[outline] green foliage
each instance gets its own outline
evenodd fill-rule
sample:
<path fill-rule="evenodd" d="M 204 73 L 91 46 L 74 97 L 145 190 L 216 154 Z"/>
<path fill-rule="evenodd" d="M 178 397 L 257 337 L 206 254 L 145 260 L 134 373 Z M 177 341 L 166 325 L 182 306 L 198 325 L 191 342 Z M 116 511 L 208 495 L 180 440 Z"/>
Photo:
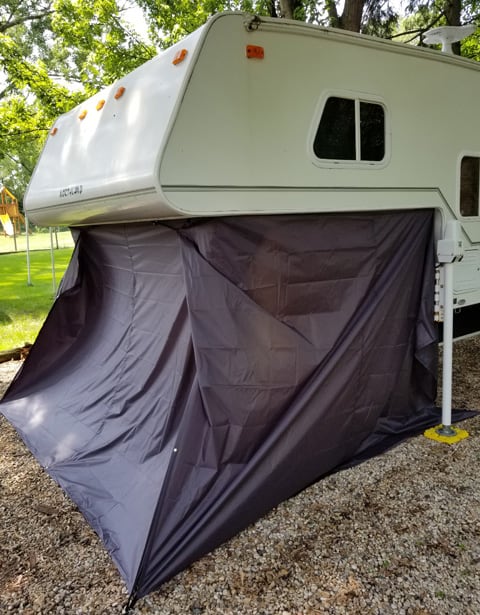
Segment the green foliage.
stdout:
<path fill-rule="evenodd" d="M 453 25 L 464 25 L 478 22 L 480 15 L 480 2 L 476 0 L 471 0 L 464 2 L 448 0 L 425 1 L 417 0 L 411 0 L 405 8 L 406 16 L 401 22 L 399 31 L 394 37 L 398 40 L 408 43 L 423 45 L 423 36 L 427 30 L 440 26 Z M 478 59 L 480 54 L 479 39 L 478 35 L 474 34 L 458 44 L 454 51 L 472 59 Z"/>
<path fill-rule="evenodd" d="M 327 0 L 323 2 L 290 0 L 286 2 L 259 0 L 242 0 L 238 1 L 206 0 L 194 3 L 189 0 L 169 0 L 165 2 L 158 2 L 154 0 L 138 0 L 138 4 L 144 11 L 150 25 L 151 38 L 163 49 L 176 42 L 202 25 L 211 16 L 220 11 L 243 11 L 256 14 L 277 17 L 285 16 L 285 6 L 291 12 L 294 19 L 327 26 L 341 27 L 341 15 L 338 14 L 337 7 L 340 3 Z M 386 36 L 392 32 L 398 20 L 398 16 L 387 0 L 356 0 L 363 8 L 362 30 L 370 34 Z"/>
<path fill-rule="evenodd" d="M 398 26 L 399 16 L 389 1 L 367 0 L 364 8 L 361 31 L 365 34 L 385 38 L 392 36 Z"/>
<path fill-rule="evenodd" d="M 76 104 L 76 99 L 67 89 L 54 82 L 48 73 L 48 63 L 50 55 L 47 32 L 50 26 L 51 2 L 5 0 L 0 9 L 0 69 L 4 79 L 3 88 L 0 92 L 0 180 L 21 196 L 29 177 L 45 135 L 54 117 Z"/>
<path fill-rule="evenodd" d="M 476 33 L 475 33 L 464 40 L 461 45 L 461 52 L 462 56 L 469 58 L 476 61 L 480 61 L 480 36 Z"/>
<path fill-rule="evenodd" d="M 103 86 L 116 80 L 154 56 L 156 52 L 155 48 L 141 41 L 135 33 L 128 28 L 122 19 L 118 2 L 114 0 L 55 0 L 55 12 L 52 18 L 52 27 L 56 37 L 53 52 L 58 68 L 67 80 L 79 82 L 83 87 L 85 93 L 91 95 Z"/>
<path fill-rule="evenodd" d="M 191 0 L 168 0 L 164 2 L 158 2 L 150 0 L 138 0 L 137 4 L 143 9 L 150 26 L 150 34 L 152 38 L 161 48 L 165 48 L 178 41 L 205 23 L 209 17 L 218 12 L 227 11 L 243 11 L 260 15 L 271 15 L 275 3 L 262 0 L 257 1 L 247 0 L 237 2 L 217 0 L 205 0 L 201 2 L 191 2 Z"/>
<path fill-rule="evenodd" d="M 69 110 L 103 86 L 119 78 L 155 55 L 155 48 L 142 42 L 124 21 L 117 0 L 4 0 L 0 9 L 0 180 L 21 200 L 35 163 L 50 127 L 57 116 Z"/>

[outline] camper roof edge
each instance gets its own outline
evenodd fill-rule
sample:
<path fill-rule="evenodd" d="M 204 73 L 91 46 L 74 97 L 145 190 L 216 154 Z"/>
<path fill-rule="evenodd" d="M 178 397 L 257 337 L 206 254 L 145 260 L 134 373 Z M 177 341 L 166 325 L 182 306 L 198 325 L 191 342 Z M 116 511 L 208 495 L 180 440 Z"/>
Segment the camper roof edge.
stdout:
<path fill-rule="evenodd" d="M 417 55 L 423 59 L 428 58 L 435 61 L 459 65 L 480 71 L 480 62 L 461 56 L 444 53 L 438 49 L 416 46 L 401 42 L 341 29 L 302 22 L 295 20 L 273 18 L 260 16 L 247 13 L 241 13 L 246 17 L 245 24 L 246 29 L 272 31 L 286 30 L 291 33 L 294 28 L 302 34 L 312 36 L 326 36 L 338 39 L 345 43 L 377 48 L 394 53 Z M 239 13 L 224 12 L 216 14 L 212 19 Z M 255 23 L 253 29 L 249 24 Z"/>

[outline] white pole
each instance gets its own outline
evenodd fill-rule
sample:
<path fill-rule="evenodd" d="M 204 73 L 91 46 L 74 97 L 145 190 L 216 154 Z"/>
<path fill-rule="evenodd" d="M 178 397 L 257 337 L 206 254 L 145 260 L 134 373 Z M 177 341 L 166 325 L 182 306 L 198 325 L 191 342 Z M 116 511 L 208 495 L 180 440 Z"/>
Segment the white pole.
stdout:
<path fill-rule="evenodd" d="M 29 221 L 27 216 L 25 216 L 26 243 L 27 270 L 27 285 L 32 287 L 31 276 L 30 253 L 29 236 Z"/>
<path fill-rule="evenodd" d="M 17 240 L 16 225 L 16 221 L 13 217 L 12 219 L 13 235 L 14 243 L 14 247 L 16 253 L 18 251 Z"/>
<path fill-rule="evenodd" d="M 53 238 L 53 230 L 51 226 L 50 229 L 50 243 L 51 259 L 52 279 L 53 295 L 55 298 L 56 292 L 56 286 L 55 265 L 54 255 Z"/>
<path fill-rule="evenodd" d="M 443 334 L 443 361 L 442 384 L 442 426 L 438 432 L 444 435 L 449 435 L 454 432 L 451 426 L 452 420 L 451 404 L 452 398 L 452 376 L 453 334 L 453 262 L 449 263 L 444 263 L 444 311 Z"/>
<path fill-rule="evenodd" d="M 446 223 L 444 237 L 437 242 L 437 258 L 443 274 L 443 360 L 442 383 L 442 424 L 425 432 L 427 438 L 451 444 L 468 436 L 467 431 L 452 427 L 452 375 L 454 295 L 454 263 L 461 261 L 464 255 L 461 226 L 458 220 L 450 220 Z M 440 307 L 441 297 L 438 306 Z"/>

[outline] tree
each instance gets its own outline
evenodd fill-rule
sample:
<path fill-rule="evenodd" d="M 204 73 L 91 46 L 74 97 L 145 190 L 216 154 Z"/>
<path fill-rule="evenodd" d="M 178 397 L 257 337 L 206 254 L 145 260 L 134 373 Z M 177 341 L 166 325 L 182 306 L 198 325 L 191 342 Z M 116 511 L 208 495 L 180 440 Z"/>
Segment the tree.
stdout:
<path fill-rule="evenodd" d="M 390 6 L 389 0 L 344 0 L 342 13 L 339 9 L 340 2 L 333 0 L 319 2 L 295 0 L 243 0 L 237 1 L 207 0 L 193 4 L 188 0 L 169 0 L 161 3 L 154 0 L 138 0 L 138 4 L 144 11 L 150 26 L 150 33 L 160 47 L 166 47 L 179 40 L 203 24 L 211 16 L 217 12 L 228 10 L 239 10 L 267 16 L 293 19 L 356 31 L 365 31 L 378 35 L 385 35 L 392 30 L 393 26 L 398 21 L 398 16 Z"/>
<path fill-rule="evenodd" d="M 411 0 L 406 4 L 404 11 L 409 20 L 401 25 L 401 16 L 398 12 L 398 6 L 387 0 L 346 0 L 342 3 L 337 0 L 326 0 L 320 1 L 302 0 L 205 0 L 193 4 L 190 0 L 167 0 L 161 3 L 156 0 L 138 0 L 137 4 L 142 7 L 149 22 L 151 33 L 160 47 L 167 47 L 203 24 L 209 17 L 217 12 L 227 10 L 240 10 L 262 15 L 292 19 L 341 28 L 389 38 L 400 35 L 399 26 L 407 25 L 419 39 L 421 45 L 421 34 L 427 29 L 436 25 L 456 25 L 462 23 L 473 23 L 479 16 L 479 0 L 460 1 L 462 0 Z"/>
<path fill-rule="evenodd" d="M 56 117 L 70 109 L 104 85 L 117 79 L 154 55 L 155 48 L 144 43 L 122 19 L 122 9 L 115 0 L 4 0 L 0 8 L 0 69 L 3 83 L 0 87 L 0 181 L 6 184 L 21 198 L 49 128 Z"/>
<path fill-rule="evenodd" d="M 420 0 L 411 0 L 406 7 L 406 18 L 402 20 L 399 32 L 391 38 L 399 38 L 404 42 L 423 45 L 423 36 L 429 29 L 445 25 L 450 26 L 464 25 L 478 22 L 480 15 L 480 2 L 473 0 L 465 2 L 458 0 L 441 0 L 427 2 Z M 480 41 L 478 35 L 474 34 L 463 41 L 453 45 L 453 52 L 474 59 L 479 59 Z"/>
<path fill-rule="evenodd" d="M 55 36 L 55 43 L 52 49 L 56 62 L 56 67 L 67 80 L 81 84 L 86 94 L 91 95 L 103 86 L 118 79 L 155 55 L 156 48 L 143 42 L 123 19 L 122 14 L 127 6 L 121 7 L 117 0 L 55 0 L 54 4 L 55 10 L 52 16 L 52 30 Z"/>
<path fill-rule="evenodd" d="M 0 180 L 10 185 L 17 193 L 21 191 L 32 169 L 43 131 L 48 127 L 48 122 L 44 125 L 46 117 L 61 112 L 61 105 L 56 105 L 53 100 L 68 97 L 68 91 L 57 89 L 50 83 L 43 63 L 39 60 L 34 64 L 28 62 L 25 58 L 34 54 L 39 58 L 48 52 L 47 44 L 41 35 L 41 24 L 47 22 L 51 14 L 51 2 L 26 2 L 20 5 L 12 0 L 6 0 L 0 8 L 0 62 L 4 77 L 0 95 Z M 53 90 L 54 96 L 48 95 Z"/>

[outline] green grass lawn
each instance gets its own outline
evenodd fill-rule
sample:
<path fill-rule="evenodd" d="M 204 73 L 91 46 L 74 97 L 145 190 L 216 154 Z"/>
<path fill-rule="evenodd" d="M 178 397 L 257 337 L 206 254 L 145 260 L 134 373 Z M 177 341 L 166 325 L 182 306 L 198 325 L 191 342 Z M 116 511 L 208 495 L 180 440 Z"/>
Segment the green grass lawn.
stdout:
<path fill-rule="evenodd" d="M 45 250 L 50 249 L 51 243 L 49 231 L 40 232 L 36 231 L 29 235 L 29 246 L 30 250 Z M 73 246 L 73 240 L 70 231 L 64 227 L 53 234 L 54 248 L 65 248 Z M 1 233 L 2 229 L 0 226 L 0 254 L 15 252 L 15 242 L 14 238 Z M 16 237 L 17 252 L 26 251 L 26 246 L 27 240 L 24 232 Z"/>
<path fill-rule="evenodd" d="M 21 252 L 6 254 L 0 254 L 0 350 L 8 350 L 12 348 L 24 346 L 25 342 L 33 343 L 53 303 L 54 295 L 51 265 L 51 255 L 50 250 L 35 250 L 30 253 L 31 271 L 31 287 L 27 283 L 27 275 L 26 252 Z M 54 250 L 56 284 L 58 285 L 71 257 L 72 247 Z M 48 243 L 50 239 L 47 233 Z"/>

